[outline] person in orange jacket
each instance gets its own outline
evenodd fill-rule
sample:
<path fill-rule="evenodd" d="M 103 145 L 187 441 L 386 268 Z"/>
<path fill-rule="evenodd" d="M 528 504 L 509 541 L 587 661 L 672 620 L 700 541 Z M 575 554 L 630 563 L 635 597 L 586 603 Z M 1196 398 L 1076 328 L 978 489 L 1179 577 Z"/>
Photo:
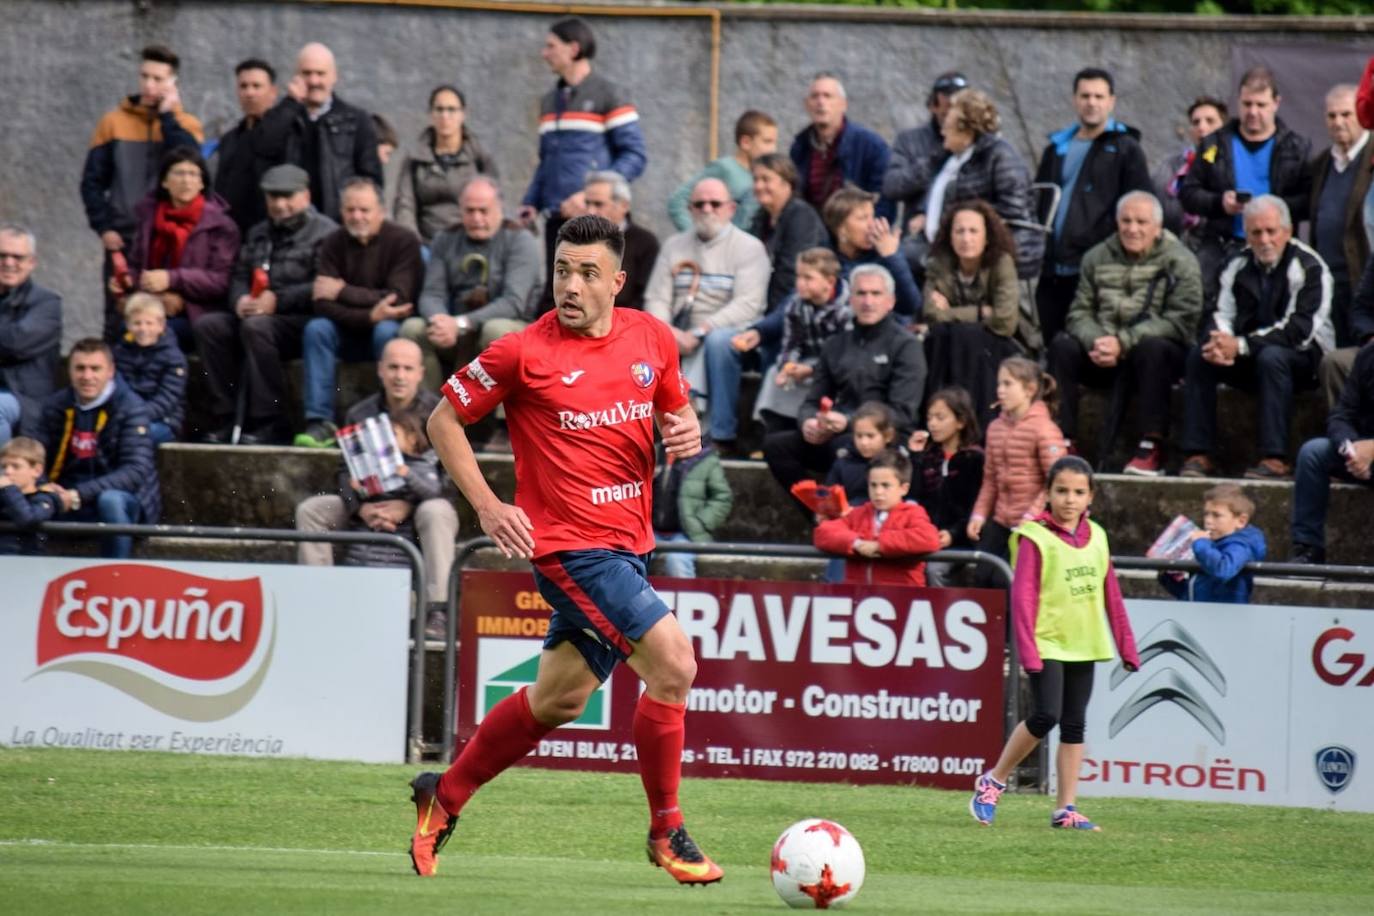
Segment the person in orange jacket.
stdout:
<path fill-rule="evenodd" d="M 912 479 L 912 465 L 907 455 L 889 449 L 870 460 L 868 475 L 869 502 L 852 510 L 843 517 L 822 522 L 814 531 L 814 546 L 829 553 L 846 557 L 844 582 L 872 583 L 925 586 L 925 565 L 920 556 L 940 549 L 938 532 L 921 505 L 905 500 Z"/>

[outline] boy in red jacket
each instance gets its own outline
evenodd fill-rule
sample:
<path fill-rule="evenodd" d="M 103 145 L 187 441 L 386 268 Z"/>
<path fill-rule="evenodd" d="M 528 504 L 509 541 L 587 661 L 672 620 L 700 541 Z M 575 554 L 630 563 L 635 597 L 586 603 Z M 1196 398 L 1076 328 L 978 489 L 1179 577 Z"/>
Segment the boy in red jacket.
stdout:
<path fill-rule="evenodd" d="M 924 562 L 915 558 L 939 549 L 939 535 L 924 509 L 917 503 L 905 501 L 912 477 L 912 466 L 906 455 L 889 449 L 871 460 L 868 473 L 869 502 L 852 510 L 842 518 L 823 521 L 814 531 L 814 544 L 821 550 L 849 558 L 845 564 L 845 581 L 925 586 Z"/>

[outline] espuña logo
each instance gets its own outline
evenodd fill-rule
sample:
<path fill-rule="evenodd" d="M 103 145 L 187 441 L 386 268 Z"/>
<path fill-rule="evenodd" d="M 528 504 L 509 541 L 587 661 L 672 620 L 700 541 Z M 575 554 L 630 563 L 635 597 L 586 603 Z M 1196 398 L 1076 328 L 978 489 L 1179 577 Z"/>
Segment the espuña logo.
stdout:
<path fill-rule="evenodd" d="M 50 582 L 44 597 L 37 634 L 36 661 L 39 667 L 29 677 L 58 672 L 77 674 L 102 682 L 166 714 L 189 721 L 205 722 L 223 719 L 243 708 L 255 696 L 269 669 L 275 645 L 275 620 L 268 621 L 260 579 L 222 580 L 157 566 L 111 564 L 76 570 Z"/>

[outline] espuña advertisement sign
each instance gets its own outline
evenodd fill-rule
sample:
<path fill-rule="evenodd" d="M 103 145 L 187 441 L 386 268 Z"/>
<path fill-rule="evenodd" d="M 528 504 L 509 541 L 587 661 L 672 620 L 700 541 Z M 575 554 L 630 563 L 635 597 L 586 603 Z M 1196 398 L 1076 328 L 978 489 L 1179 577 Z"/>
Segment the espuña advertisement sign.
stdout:
<path fill-rule="evenodd" d="M 1374 811 L 1374 777 L 1361 769 L 1374 759 L 1374 611 L 1128 600 L 1142 665 L 1137 672 L 1128 672 L 1117 662 L 1102 666 L 1089 707 L 1080 793 L 1085 796 L 1138 796 Z"/>
<path fill-rule="evenodd" d="M 403 760 L 409 593 L 407 571 L 200 563 L 137 563 L 66 559 L 0 558 L 0 580 L 5 581 L 5 613 L 0 614 L 0 743 L 22 747 L 65 747 L 390 761 Z"/>

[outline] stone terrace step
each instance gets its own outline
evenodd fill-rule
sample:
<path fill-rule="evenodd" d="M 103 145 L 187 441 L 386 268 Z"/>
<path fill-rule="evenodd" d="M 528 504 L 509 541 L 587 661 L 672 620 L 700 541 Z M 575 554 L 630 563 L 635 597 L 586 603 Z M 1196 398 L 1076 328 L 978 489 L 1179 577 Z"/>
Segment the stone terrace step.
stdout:
<path fill-rule="evenodd" d="M 161 447 L 158 457 L 167 523 L 291 528 L 296 503 L 310 495 L 335 491 L 340 458 L 337 451 L 275 447 L 238 447 L 173 444 Z M 1093 512 L 1111 536 L 1113 552 L 1119 555 L 1143 555 L 1160 531 L 1179 513 L 1200 519 L 1203 493 L 1216 481 L 1171 478 L 1147 479 L 1113 474 L 1101 474 Z M 804 543 L 810 540 L 810 527 L 761 462 L 730 460 L 723 463 L 735 494 L 735 508 L 720 535 L 721 540 Z M 1338 484 L 1333 487 L 1328 533 L 1329 555 L 1334 563 L 1374 564 L 1374 540 L 1368 536 L 1368 517 L 1374 509 L 1374 492 L 1363 486 Z M 1258 505 L 1254 522 L 1267 535 L 1271 559 L 1287 559 L 1292 485 L 1286 482 L 1244 482 L 1247 491 Z M 509 455 L 483 455 L 480 462 L 498 494 L 509 499 L 514 491 L 513 460 Z M 477 533 L 476 519 L 468 506 L 459 501 L 462 538 Z"/>

